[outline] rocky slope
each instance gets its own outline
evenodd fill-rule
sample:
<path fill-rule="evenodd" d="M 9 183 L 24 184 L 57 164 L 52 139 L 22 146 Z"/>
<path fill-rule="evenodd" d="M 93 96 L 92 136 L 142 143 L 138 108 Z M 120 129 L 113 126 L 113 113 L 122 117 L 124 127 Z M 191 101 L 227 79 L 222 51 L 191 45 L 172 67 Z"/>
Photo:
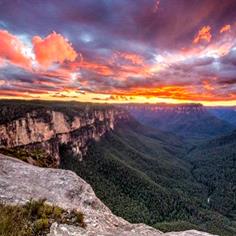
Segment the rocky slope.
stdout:
<path fill-rule="evenodd" d="M 69 116 L 66 112 L 58 111 L 55 109 L 37 109 L 27 112 L 20 117 L 13 118 L 12 120 L 0 123 L 0 148 L 4 154 L 4 151 L 11 149 L 15 149 L 15 152 L 22 152 L 22 149 L 27 151 L 28 156 L 26 157 L 27 161 L 33 164 L 37 164 L 33 157 L 30 157 L 30 153 L 37 152 L 37 156 L 42 156 L 42 158 L 51 160 L 50 167 L 57 167 L 60 161 L 59 150 L 60 145 L 65 144 L 70 145 L 72 150 L 80 156 L 80 159 L 86 153 L 87 147 L 87 143 L 92 139 L 98 140 L 105 132 L 113 129 L 115 124 L 121 119 L 125 119 L 128 116 L 125 112 L 118 109 L 111 108 L 101 109 L 90 109 L 89 108 L 82 110 L 76 110 L 74 114 Z"/>
<path fill-rule="evenodd" d="M 78 227 L 66 225 L 59 225 L 55 223 L 51 226 L 50 236 L 61 236 L 84 235 L 90 236 L 94 235 L 143 235 L 158 236 L 165 235 L 172 236 L 176 235 L 183 236 L 210 236 L 210 234 L 196 231 L 174 232 L 165 234 L 161 232 L 143 224 L 131 224 L 124 220 L 112 214 L 112 213 L 95 195 L 91 187 L 83 180 L 74 173 L 69 171 L 54 169 L 46 169 L 30 165 L 19 160 L 2 155 L 0 155 L 0 200 L 10 204 L 21 204 L 31 199 L 39 199 L 46 198 L 48 203 L 54 204 L 66 209 L 77 209 L 83 212 L 85 216 L 85 222 L 87 225 L 85 229 Z"/>

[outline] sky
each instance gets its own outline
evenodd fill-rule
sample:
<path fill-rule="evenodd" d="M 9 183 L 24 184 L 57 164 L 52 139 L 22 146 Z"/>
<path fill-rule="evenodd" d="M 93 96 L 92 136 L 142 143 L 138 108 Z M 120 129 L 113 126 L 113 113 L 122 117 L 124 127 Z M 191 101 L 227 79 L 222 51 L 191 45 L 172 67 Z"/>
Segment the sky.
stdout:
<path fill-rule="evenodd" d="M 55 100 L 71 100 L 95 102 L 148 102 L 152 103 L 161 102 L 173 103 L 194 102 L 209 105 L 236 105 L 236 0 L 87 0 L 0 0 L 0 98 L 42 99 Z"/>

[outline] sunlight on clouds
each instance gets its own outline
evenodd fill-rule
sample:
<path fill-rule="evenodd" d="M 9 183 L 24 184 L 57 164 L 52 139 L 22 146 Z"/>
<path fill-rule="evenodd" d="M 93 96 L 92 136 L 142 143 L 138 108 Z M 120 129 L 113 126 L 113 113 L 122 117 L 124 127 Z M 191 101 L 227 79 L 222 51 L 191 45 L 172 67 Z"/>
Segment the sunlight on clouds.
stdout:
<path fill-rule="evenodd" d="M 0 57 L 2 61 L 6 61 L 25 68 L 30 67 L 31 63 L 31 59 L 29 55 L 25 52 L 29 50 L 25 44 L 16 36 L 9 33 L 8 31 L 4 30 L 0 30 Z"/>
<path fill-rule="evenodd" d="M 67 60 L 69 61 L 73 61 L 76 59 L 77 55 L 76 51 L 73 48 L 69 41 L 62 36 L 62 35 L 58 34 L 55 32 L 53 32 L 43 39 L 39 36 L 34 36 L 32 41 L 34 48 L 35 55 L 38 62 L 42 65 L 47 67 L 54 63 L 62 63 Z"/>
<path fill-rule="evenodd" d="M 220 33 L 223 33 L 231 30 L 231 24 L 230 26 L 229 24 L 224 26 L 220 29 Z"/>
<path fill-rule="evenodd" d="M 0 67 L 5 69 L 5 74 L 8 70 L 17 71 L 16 66 L 22 68 L 18 71 L 20 80 L 15 80 L 6 84 L 8 77 L 0 82 L 0 91 L 1 97 L 24 97 L 28 99 L 71 100 L 114 103 L 121 102 L 169 102 L 173 103 L 192 102 L 201 102 L 205 104 L 233 104 L 236 99 L 236 90 L 232 85 L 232 66 L 224 64 L 226 59 L 232 61 L 235 48 L 235 31 L 228 25 L 224 25 L 213 38 L 210 26 L 205 26 L 200 29 L 192 42 L 181 49 L 163 50 L 152 48 L 151 53 L 144 54 L 139 52 L 124 50 L 111 50 L 101 49 L 99 57 L 89 57 L 84 53 L 75 51 L 70 42 L 62 35 L 53 32 L 46 37 L 34 36 L 32 42 L 29 36 L 25 35 L 15 36 L 6 31 L 0 31 L 0 46 Z M 82 35 L 86 41 L 90 39 Z M 224 58 L 231 53 L 230 58 Z M 19 91 L 9 91 L 12 88 Z M 205 40 L 208 44 L 202 44 Z"/>
<path fill-rule="evenodd" d="M 212 37 L 211 32 L 211 27 L 209 26 L 203 26 L 199 31 L 197 35 L 195 37 L 193 41 L 193 43 L 197 44 L 198 43 L 203 40 L 208 42 L 208 43 L 210 42 Z"/>

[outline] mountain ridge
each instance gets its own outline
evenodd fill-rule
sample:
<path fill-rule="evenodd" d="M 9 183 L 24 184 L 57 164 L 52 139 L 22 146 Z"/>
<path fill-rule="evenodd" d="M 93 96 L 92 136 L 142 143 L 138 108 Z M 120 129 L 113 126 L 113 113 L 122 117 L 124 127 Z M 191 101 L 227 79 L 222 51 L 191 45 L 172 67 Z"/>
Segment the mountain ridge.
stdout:
<path fill-rule="evenodd" d="M 218 135 L 226 134 L 230 132 L 236 128 L 233 124 L 231 124 L 227 121 L 219 118 L 210 112 L 208 108 L 200 104 L 159 104 L 150 104 L 146 105 L 140 104 L 136 105 L 132 104 L 133 105 L 124 105 L 124 108 L 132 115 L 141 123 L 145 125 L 153 128 L 157 128 L 164 131 L 173 133 L 195 143 L 201 141 L 213 138 Z"/>

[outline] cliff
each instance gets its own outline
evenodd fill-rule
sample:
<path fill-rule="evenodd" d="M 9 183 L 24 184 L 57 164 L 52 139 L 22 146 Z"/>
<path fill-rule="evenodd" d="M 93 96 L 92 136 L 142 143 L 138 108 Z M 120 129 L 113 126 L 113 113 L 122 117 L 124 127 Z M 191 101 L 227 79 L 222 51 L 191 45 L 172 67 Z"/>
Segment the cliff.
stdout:
<path fill-rule="evenodd" d="M 129 111 L 133 112 L 137 111 L 148 112 L 163 112 L 184 114 L 197 113 L 203 113 L 206 111 L 205 107 L 201 104 L 169 104 L 161 103 L 159 104 L 128 104 L 118 106 Z"/>
<path fill-rule="evenodd" d="M 188 142 L 191 141 L 194 145 L 197 142 L 208 139 L 213 138 L 217 136 L 231 132 L 235 127 L 229 123 L 225 121 L 218 118 L 209 112 L 206 107 L 205 107 L 200 104 L 135 104 L 119 106 L 127 110 L 132 115 L 141 123 L 150 127 L 159 129 L 166 132 L 170 132 L 182 137 Z"/>
<path fill-rule="evenodd" d="M 76 209 L 84 213 L 85 217 L 86 228 L 85 229 L 78 226 L 74 226 L 54 223 L 51 227 L 49 236 L 61 236 L 84 235 L 90 236 L 101 235 L 119 236 L 125 235 L 134 236 L 138 235 L 149 236 L 176 236 L 210 236 L 210 234 L 193 230 L 181 232 L 166 233 L 166 234 L 143 224 L 131 224 L 121 218 L 116 216 L 98 199 L 90 186 L 73 172 L 64 170 L 37 167 L 33 166 L 16 159 L 5 156 L 0 154 L 0 200 L 5 203 L 14 205 L 18 204 L 22 204 L 32 199 L 47 199 L 48 204 L 52 204 L 68 210 Z"/>
<path fill-rule="evenodd" d="M 92 139 L 98 140 L 105 133 L 113 129 L 117 122 L 121 119 L 126 119 L 128 114 L 119 109 L 108 107 L 108 108 L 76 110 L 72 115 L 65 112 L 52 109 L 38 109 L 27 112 L 21 117 L 0 123 L 0 149 L 1 153 L 8 154 L 14 156 L 24 157 L 27 162 L 38 165 L 55 167 L 59 165 L 60 160 L 59 149 L 61 145 L 65 144 L 70 145 L 72 149 L 81 159 L 87 150 L 87 144 Z"/>

